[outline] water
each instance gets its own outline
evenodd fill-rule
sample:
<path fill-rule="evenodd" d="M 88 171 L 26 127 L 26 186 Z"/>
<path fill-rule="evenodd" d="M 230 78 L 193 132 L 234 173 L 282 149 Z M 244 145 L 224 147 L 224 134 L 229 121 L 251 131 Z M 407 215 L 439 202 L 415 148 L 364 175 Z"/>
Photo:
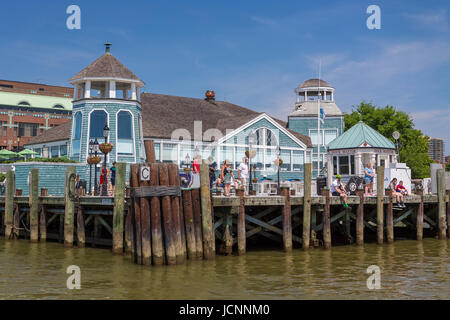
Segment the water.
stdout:
<path fill-rule="evenodd" d="M 450 299 L 450 276 L 449 241 L 441 241 L 434 239 L 426 239 L 422 242 L 406 240 L 398 241 L 393 245 L 366 244 L 363 248 L 355 246 L 335 247 L 331 250 L 315 249 L 305 252 L 298 248 L 291 254 L 286 254 L 281 251 L 253 251 L 244 256 L 217 256 L 215 261 L 189 261 L 184 265 L 165 267 L 148 267 L 132 264 L 129 256 L 113 256 L 107 249 L 78 248 L 66 249 L 59 243 L 30 244 L 27 240 L 9 241 L 0 240 L 0 299 Z M 78 265 L 81 269 L 81 290 L 68 290 L 66 286 L 66 268 L 70 265 Z M 378 265 L 381 269 L 381 290 L 368 290 L 366 284 L 367 277 L 366 270 L 369 265 Z"/>

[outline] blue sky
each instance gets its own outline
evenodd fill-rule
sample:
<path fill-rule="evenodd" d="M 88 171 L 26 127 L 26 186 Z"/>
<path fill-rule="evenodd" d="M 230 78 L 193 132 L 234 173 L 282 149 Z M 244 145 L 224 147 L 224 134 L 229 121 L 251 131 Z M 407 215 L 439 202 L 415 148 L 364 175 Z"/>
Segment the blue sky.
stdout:
<path fill-rule="evenodd" d="M 224 100 L 270 114 L 285 121 L 295 102 L 294 88 L 306 79 L 318 76 L 318 62 L 322 60 L 322 77 L 336 88 L 335 101 L 343 111 L 350 112 L 353 106 L 364 100 L 382 106 L 390 104 L 412 115 L 418 128 L 429 136 L 447 139 L 446 154 L 450 154 L 450 48 L 450 1 L 299 1 L 174 1 L 50 1 L 3 2 L 0 14 L 1 39 L 0 44 L 0 78 L 63 85 L 69 85 L 67 80 L 104 52 L 103 42 L 113 42 L 112 53 L 147 83 L 146 91 L 184 96 L 202 97 L 207 89 L 215 90 L 217 99 Z M 67 30 L 66 25 L 66 7 L 75 3 L 81 7 L 81 30 Z M 371 3 L 381 7 L 381 30 L 369 30 L 366 26 L 366 9 Z"/>

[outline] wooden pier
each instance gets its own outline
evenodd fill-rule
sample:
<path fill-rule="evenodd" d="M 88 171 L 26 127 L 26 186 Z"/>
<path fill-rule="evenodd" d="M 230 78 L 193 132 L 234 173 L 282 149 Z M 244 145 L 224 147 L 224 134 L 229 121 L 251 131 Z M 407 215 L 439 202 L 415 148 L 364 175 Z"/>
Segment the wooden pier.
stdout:
<path fill-rule="evenodd" d="M 125 191 L 125 163 L 117 163 L 115 197 L 78 196 L 75 191 L 74 166 L 67 169 L 64 197 L 48 196 L 46 189 L 38 190 L 38 170 L 31 171 L 29 196 L 22 196 L 22 190 L 14 190 L 14 171 L 7 172 L 6 196 L 0 197 L 0 232 L 8 240 L 24 238 L 34 242 L 53 240 L 58 241 L 67 247 L 102 246 L 111 247 L 114 254 L 131 254 L 133 262 L 146 265 L 174 265 L 184 263 L 186 259 L 213 259 L 216 254 L 245 254 L 248 249 L 255 246 L 283 250 L 287 252 L 301 248 L 305 250 L 321 247 L 328 250 L 335 245 L 362 245 L 366 242 L 375 242 L 381 245 L 401 239 L 416 239 L 420 241 L 425 237 L 436 237 L 443 240 L 449 237 L 450 214 L 449 191 L 445 187 L 445 174 L 443 170 L 438 171 L 438 194 L 425 195 L 420 191 L 405 198 L 406 209 L 394 210 L 395 199 L 388 190 L 378 190 L 376 197 L 365 197 L 363 190 L 358 190 L 357 196 L 348 196 L 349 209 L 344 208 L 339 197 L 331 197 L 328 189 L 322 190 L 322 196 L 311 197 L 311 165 L 305 164 L 306 179 L 304 196 L 291 195 L 288 187 L 281 186 L 281 196 L 244 196 L 243 190 L 237 190 L 236 195 L 228 197 L 211 195 L 208 178 L 208 165 L 204 161 L 201 166 L 201 189 L 181 190 L 177 166 L 169 164 L 134 164 L 131 168 L 131 188 Z M 151 170 L 151 182 L 139 181 L 140 166 L 149 166 Z"/>

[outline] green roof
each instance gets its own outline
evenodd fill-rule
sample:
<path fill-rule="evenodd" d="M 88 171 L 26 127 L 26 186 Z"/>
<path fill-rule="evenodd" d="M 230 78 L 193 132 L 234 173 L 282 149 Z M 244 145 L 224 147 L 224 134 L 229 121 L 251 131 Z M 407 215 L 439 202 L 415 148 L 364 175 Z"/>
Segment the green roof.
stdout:
<path fill-rule="evenodd" d="M 361 121 L 355 125 L 345 132 L 340 136 L 335 139 L 328 144 L 328 150 L 341 149 L 368 148 L 376 148 L 395 149 L 394 143 L 384 136 L 378 132 Z"/>

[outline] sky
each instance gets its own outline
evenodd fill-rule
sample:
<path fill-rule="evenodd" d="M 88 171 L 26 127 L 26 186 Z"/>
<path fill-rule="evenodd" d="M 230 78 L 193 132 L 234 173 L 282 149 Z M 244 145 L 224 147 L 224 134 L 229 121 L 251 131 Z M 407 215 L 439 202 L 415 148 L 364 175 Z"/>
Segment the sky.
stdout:
<path fill-rule="evenodd" d="M 318 77 L 321 62 L 321 77 L 335 87 L 335 101 L 342 111 L 351 113 L 352 107 L 364 101 L 380 106 L 392 105 L 412 116 L 417 128 L 432 137 L 446 139 L 446 154 L 450 156 L 450 0 L 400 1 L 349 0 L 345 1 L 264 1 L 260 0 L 220 1 L 161 1 L 139 0 L 128 1 L 110 0 L 75 1 L 30 0 L 2 2 L 0 13 L 0 79 L 23 81 L 69 86 L 68 79 L 88 65 L 104 52 L 103 42 L 112 42 L 111 52 L 146 83 L 145 91 L 156 93 L 202 98 L 207 89 L 215 90 L 217 99 L 224 100 L 285 120 L 294 107 L 295 99 L 294 89 L 305 80 Z M 68 30 L 66 22 L 70 15 L 65 12 L 72 3 L 81 8 L 81 30 Z M 381 29 L 367 29 L 366 21 L 371 14 L 365 12 L 370 5 L 378 5 L 381 13 Z"/>

